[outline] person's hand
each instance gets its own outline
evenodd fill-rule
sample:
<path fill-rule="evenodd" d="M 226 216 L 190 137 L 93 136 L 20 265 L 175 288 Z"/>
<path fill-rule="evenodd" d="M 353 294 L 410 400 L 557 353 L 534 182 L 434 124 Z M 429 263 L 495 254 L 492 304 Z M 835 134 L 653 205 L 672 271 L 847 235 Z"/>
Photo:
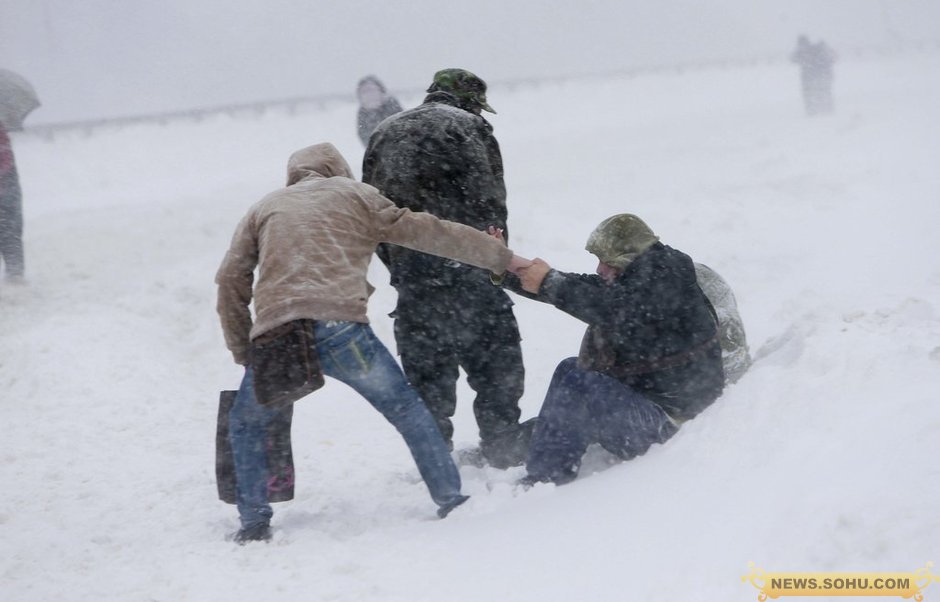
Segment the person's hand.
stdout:
<path fill-rule="evenodd" d="M 528 267 L 522 267 L 515 273 L 519 276 L 523 289 L 530 293 L 537 294 L 545 277 L 552 268 L 543 260 L 539 258 L 534 258 Z"/>
<path fill-rule="evenodd" d="M 532 261 L 530 260 L 514 254 L 508 266 L 507 265 L 507 270 L 515 274 L 519 274 L 520 270 L 528 268 L 532 265 Z"/>
<path fill-rule="evenodd" d="M 490 236 L 501 242 L 505 245 L 506 243 L 505 239 L 503 235 L 503 229 L 492 226 L 488 226 L 486 232 Z"/>

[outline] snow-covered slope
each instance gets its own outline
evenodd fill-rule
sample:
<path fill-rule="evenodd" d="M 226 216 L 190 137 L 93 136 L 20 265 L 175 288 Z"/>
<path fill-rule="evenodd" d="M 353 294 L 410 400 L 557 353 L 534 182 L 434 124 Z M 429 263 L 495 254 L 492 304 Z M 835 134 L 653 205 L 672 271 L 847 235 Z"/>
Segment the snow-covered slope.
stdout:
<path fill-rule="evenodd" d="M 524 493 L 511 487 L 523 470 L 461 469 L 470 502 L 440 522 L 398 435 L 354 393 L 335 382 L 297 404 L 294 425 L 297 498 L 275 507 L 273 543 L 238 547 L 224 538 L 238 526 L 234 509 L 216 500 L 213 457 L 217 391 L 237 385 L 240 374 L 223 345 L 214 307 L 213 274 L 246 207 L 282 182 L 288 153 L 313 142 L 332 140 L 355 166 L 363 153 L 354 133 L 354 105 L 338 104 L 317 110 L 60 133 L 51 139 L 21 134 L 14 141 L 25 194 L 28 286 L 0 288 L 0 482 L 0 599 L 15 601 L 381 600 L 386 601 L 751 600 L 758 592 L 740 580 L 750 560 L 769 571 L 913 571 L 939 555 L 940 238 L 940 55 L 930 54 L 839 64 L 835 116 L 809 120 L 802 115 L 795 71 L 789 66 L 582 81 L 490 91 L 507 170 L 513 247 L 568 271 L 592 271 L 595 263 L 582 244 L 598 221 L 617 212 L 636 212 L 670 244 L 718 270 L 734 287 L 757 362 L 747 375 L 671 441 L 635 461 L 608 468 L 601 453 L 591 452 L 582 478 L 568 487 L 538 486 Z M 555 363 L 576 352 L 583 326 L 549 307 L 518 299 L 527 374 L 523 416 L 536 415 Z M 394 348 L 389 317 L 395 299 L 382 266 L 374 264 L 371 316 L 377 333 Z M 461 384 L 457 445 L 471 445 L 476 439 L 468 388 Z"/>

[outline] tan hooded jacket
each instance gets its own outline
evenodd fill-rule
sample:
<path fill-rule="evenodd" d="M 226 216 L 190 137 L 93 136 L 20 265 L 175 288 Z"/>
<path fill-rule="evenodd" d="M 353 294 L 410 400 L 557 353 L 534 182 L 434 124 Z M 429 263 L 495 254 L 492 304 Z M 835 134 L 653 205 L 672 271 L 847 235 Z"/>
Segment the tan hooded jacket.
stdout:
<path fill-rule="evenodd" d="M 251 208 L 239 224 L 215 279 L 218 286 L 217 308 L 226 342 L 237 363 L 247 364 L 250 340 L 273 328 L 297 319 L 342 320 L 367 323 L 367 301 L 373 289 L 366 280 L 368 265 L 378 243 L 387 242 L 446 257 L 498 273 L 505 272 L 513 253 L 497 240 L 468 226 L 441 220 L 428 213 L 415 213 L 397 206 L 371 186 L 353 180 L 348 164 L 334 146 L 325 142 L 295 152 L 289 160 L 287 187 L 269 194 Z M 255 313 L 254 323 L 249 306 L 253 298 Z M 254 282 L 254 268 L 258 267 L 258 281 Z"/>

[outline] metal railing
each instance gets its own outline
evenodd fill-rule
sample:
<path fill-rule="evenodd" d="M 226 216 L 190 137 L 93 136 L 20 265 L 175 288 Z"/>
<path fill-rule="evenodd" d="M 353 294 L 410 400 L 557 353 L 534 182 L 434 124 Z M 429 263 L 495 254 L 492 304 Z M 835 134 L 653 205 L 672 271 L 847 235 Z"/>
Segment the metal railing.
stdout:
<path fill-rule="evenodd" d="M 218 115 L 241 116 L 260 116 L 269 111 L 280 110 L 291 114 L 307 109 L 324 108 L 331 104 L 356 102 L 353 93 L 330 93 L 320 95 L 246 102 L 137 115 L 51 123 L 25 126 L 21 133 L 49 139 L 54 137 L 56 133 L 68 131 L 81 131 L 88 134 L 100 129 L 110 129 L 139 124 L 164 124 L 181 121 L 198 122 Z M 661 74 L 678 74 L 695 71 L 751 68 L 788 62 L 787 55 L 776 54 L 758 57 L 694 61 L 582 73 L 574 73 L 490 81 L 490 88 L 505 88 L 511 90 L 542 85 L 576 81 L 587 81 L 602 78 L 630 78 Z M 894 47 L 876 47 L 839 50 L 840 60 L 867 60 L 909 54 L 939 52 L 940 40 L 902 44 Z M 423 89 L 395 89 L 396 95 L 420 95 Z"/>

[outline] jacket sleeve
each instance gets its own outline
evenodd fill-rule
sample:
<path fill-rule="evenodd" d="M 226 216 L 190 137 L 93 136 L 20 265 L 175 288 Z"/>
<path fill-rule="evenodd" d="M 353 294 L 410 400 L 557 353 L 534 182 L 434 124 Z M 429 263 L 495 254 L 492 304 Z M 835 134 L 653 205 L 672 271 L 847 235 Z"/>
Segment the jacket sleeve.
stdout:
<path fill-rule="evenodd" d="M 232 353 L 236 363 L 244 365 L 248 364 L 248 352 L 250 345 L 250 332 L 252 325 L 250 307 L 255 268 L 258 262 L 258 244 L 253 217 L 250 213 L 239 223 L 229 248 L 215 277 L 215 281 L 218 286 L 217 308 L 227 347 Z"/>
<path fill-rule="evenodd" d="M 529 297 L 550 304 L 587 324 L 602 324 L 613 319 L 616 309 L 623 306 L 628 301 L 624 300 L 621 287 L 608 286 L 599 275 L 574 274 L 551 270 L 544 279 L 537 295 Z"/>
<path fill-rule="evenodd" d="M 506 273 L 500 282 L 497 284 L 523 297 L 533 300 L 548 303 L 546 299 L 536 294 L 531 293 L 527 291 L 522 287 L 522 282 L 517 275 L 510 273 Z"/>
<path fill-rule="evenodd" d="M 415 250 L 452 259 L 498 273 L 504 272 L 514 254 L 505 245 L 481 231 L 465 225 L 440 219 L 429 213 L 411 211 L 405 208 L 400 208 L 383 196 L 375 192 L 368 198 L 373 211 L 373 223 L 376 228 L 376 237 L 379 241 L 393 243 Z"/>

